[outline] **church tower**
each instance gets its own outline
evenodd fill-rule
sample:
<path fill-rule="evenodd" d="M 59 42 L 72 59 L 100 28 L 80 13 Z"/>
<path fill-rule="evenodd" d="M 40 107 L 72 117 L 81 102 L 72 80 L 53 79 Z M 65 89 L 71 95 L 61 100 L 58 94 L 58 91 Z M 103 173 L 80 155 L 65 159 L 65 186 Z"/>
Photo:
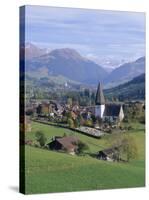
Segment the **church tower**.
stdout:
<path fill-rule="evenodd" d="M 102 120 L 104 112 L 105 108 L 105 100 L 102 88 L 100 81 L 99 83 L 96 95 L 95 104 L 95 115 L 96 117 L 100 117 Z"/>

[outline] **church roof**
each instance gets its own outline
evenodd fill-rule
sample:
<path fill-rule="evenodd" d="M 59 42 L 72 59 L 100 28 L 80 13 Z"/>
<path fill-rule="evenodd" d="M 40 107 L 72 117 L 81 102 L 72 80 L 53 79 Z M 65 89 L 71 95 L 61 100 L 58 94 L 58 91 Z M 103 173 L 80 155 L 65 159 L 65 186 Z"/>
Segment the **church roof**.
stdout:
<path fill-rule="evenodd" d="M 99 83 L 96 95 L 95 104 L 98 105 L 104 105 L 105 104 L 105 100 L 102 88 L 100 81 Z"/>
<path fill-rule="evenodd" d="M 120 104 L 107 104 L 105 105 L 104 116 L 119 116 L 120 110 L 122 105 Z"/>

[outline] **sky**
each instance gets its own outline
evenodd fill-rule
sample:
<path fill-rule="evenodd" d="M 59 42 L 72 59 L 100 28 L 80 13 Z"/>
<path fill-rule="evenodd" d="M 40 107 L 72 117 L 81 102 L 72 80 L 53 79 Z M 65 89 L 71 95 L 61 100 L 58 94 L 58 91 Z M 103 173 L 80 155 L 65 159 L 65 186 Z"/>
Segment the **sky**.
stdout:
<path fill-rule="evenodd" d="M 106 65 L 110 67 L 114 66 L 114 67 L 123 62 L 134 60 L 140 57 L 145 55 L 145 14 L 136 12 L 109 11 L 101 10 L 78 9 L 72 8 L 62 8 L 39 6 L 26 6 L 26 25 L 26 33 L 26 42 L 30 42 L 36 44 L 37 46 L 50 49 L 50 50 L 60 48 L 72 48 L 78 51 L 82 55 L 100 64 Z"/>

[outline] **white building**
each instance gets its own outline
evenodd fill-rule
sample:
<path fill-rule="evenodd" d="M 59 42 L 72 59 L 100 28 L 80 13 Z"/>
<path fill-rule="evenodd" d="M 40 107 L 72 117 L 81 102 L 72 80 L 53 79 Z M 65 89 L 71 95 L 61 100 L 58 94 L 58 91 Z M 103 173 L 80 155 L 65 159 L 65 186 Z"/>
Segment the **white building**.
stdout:
<path fill-rule="evenodd" d="M 101 83 L 99 83 L 97 90 L 95 102 L 95 116 L 98 117 L 104 121 L 108 121 L 113 122 L 117 121 L 120 122 L 122 121 L 124 117 L 124 113 L 122 104 L 114 103 L 106 103 L 105 100 L 102 88 Z"/>

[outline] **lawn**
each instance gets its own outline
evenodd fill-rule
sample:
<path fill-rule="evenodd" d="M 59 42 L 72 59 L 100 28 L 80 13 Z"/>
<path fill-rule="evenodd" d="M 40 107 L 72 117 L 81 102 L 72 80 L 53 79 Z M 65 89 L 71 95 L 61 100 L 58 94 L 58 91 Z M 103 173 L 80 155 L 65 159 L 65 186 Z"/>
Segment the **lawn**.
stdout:
<path fill-rule="evenodd" d="M 45 193 L 56 192 L 73 191 L 90 190 L 103 189 L 120 188 L 137 187 L 141 187 L 145 185 L 144 152 L 144 147 L 145 143 L 144 140 L 145 136 L 144 131 L 144 126 L 140 124 L 131 124 L 134 128 L 130 133 L 135 139 L 138 145 L 139 153 L 137 160 L 132 161 L 129 163 L 117 163 L 102 161 L 96 159 L 88 155 L 84 156 L 72 156 L 65 153 L 61 153 L 28 146 L 25 147 L 26 153 L 26 164 L 25 168 L 26 172 L 26 193 L 30 194 L 35 193 Z M 61 136 L 65 133 L 68 135 L 74 134 L 83 141 L 88 144 L 89 148 L 89 153 L 94 153 L 104 148 L 108 147 L 107 138 L 113 137 L 113 135 L 106 136 L 101 139 L 95 139 L 67 129 L 50 126 L 37 123 L 33 122 L 32 125 L 32 132 L 26 133 L 26 138 L 29 139 L 35 140 L 35 132 L 41 130 L 42 130 L 50 142 L 52 136 L 57 135 L 61 135 Z"/>

